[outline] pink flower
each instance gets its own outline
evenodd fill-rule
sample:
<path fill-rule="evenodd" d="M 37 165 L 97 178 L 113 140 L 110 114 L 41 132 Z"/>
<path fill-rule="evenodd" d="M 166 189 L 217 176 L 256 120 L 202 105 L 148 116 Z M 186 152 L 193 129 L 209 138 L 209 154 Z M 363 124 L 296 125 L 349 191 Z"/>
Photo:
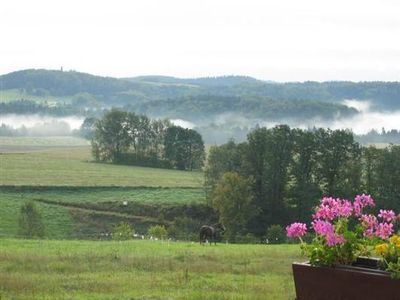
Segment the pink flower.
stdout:
<path fill-rule="evenodd" d="M 333 209 L 327 205 L 321 204 L 317 209 L 315 215 L 312 216 L 316 219 L 331 220 L 332 220 L 336 217 L 335 213 Z"/>
<path fill-rule="evenodd" d="M 316 233 L 317 234 L 325 237 L 326 242 L 329 247 L 342 244 L 346 241 L 345 240 L 343 236 L 335 233 L 335 229 L 334 225 L 327 221 L 319 220 L 314 220 L 312 223 L 313 228 Z"/>
<path fill-rule="evenodd" d="M 358 195 L 355 197 L 353 205 L 354 213 L 356 216 L 360 216 L 362 213 L 362 209 L 368 206 L 372 207 L 375 206 L 374 199 L 369 195 L 361 194 L 363 195 Z"/>
<path fill-rule="evenodd" d="M 351 202 L 347 200 L 339 200 L 337 204 L 337 215 L 340 217 L 349 217 L 352 215 L 353 211 L 353 207 Z"/>
<path fill-rule="evenodd" d="M 333 207 L 335 205 L 336 201 L 333 197 L 323 197 L 321 200 L 321 205 L 325 205 L 331 207 Z"/>
<path fill-rule="evenodd" d="M 312 216 L 316 219 L 328 220 L 332 221 L 334 219 L 338 217 L 350 217 L 353 212 L 353 206 L 350 201 L 343 199 L 337 198 L 337 199 L 330 197 L 324 197 L 321 201 L 320 206 L 316 209 L 316 213 Z"/>
<path fill-rule="evenodd" d="M 305 235 L 307 230 L 306 224 L 296 222 L 286 227 L 287 235 L 289 237 L 295 238 L 296 237 L 300 237 Z"/>
<path fill-rule="evenodd" d="M 335 234 L 330 234 L 326 236 L 326 241 L 328 246 L 332 246 L 339 245 L 343 244 L 345 242 L 345 238 L 341 235 Z"/>
<path fill-rule="evenodd" d="M 384 221 L 389 222 L 390 222 L 395 219 L 396 216 L 393 210 L 382 210 L 381 208 L 379 215 L 378 213 L 378 217 L 382 218 Z"/>
<path fill-rule="evenodd" d="M 365 229 L 363 234 L 367 237 L 372 237 L 374 233 L 374 231 L 378 225 L 378 221 L 376 217 L 373 215 L 360 215 L 362 216 L 358 219 L 362 222 L 362 225 L 364 228 Z"/>
<path fill-rule="evenodd" d="M 314 220 L 312 223 L 313 228 L 316 234 L 325 236 L 329 234 L 333 234 L 334 230 L 334 228 L 332 224 L 330 222 L 321 220 Z"/>
<path fill-rule="evenodd" d="M 393 232 L 393 224 L 385 223 L 379 223 L 376 229 L 375 234 L 376 236 L 382 238 L 380 239 L 385 239 L 389 238 L 389 237 Z"/>

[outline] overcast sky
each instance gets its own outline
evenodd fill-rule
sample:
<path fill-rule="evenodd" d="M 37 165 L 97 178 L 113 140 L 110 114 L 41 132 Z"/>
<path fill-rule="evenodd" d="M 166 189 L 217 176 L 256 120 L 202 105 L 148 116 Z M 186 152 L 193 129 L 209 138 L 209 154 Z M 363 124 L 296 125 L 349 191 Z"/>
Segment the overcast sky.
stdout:
<path fill-rule="evenodd" d="M 123 77 L 154 74 L 187 77 L 226 75 L 249 75 L 260 79 L 281 81 L 330 80 L 349 80 L 358 81 L 371 80 L 400 81 L 400 1 L 394 0 L 245 0 L 111 0 L 107 1 L 61 0 L 0 0 L 0 74 L 26 68 L 69 69 L 100 75 Z"/>

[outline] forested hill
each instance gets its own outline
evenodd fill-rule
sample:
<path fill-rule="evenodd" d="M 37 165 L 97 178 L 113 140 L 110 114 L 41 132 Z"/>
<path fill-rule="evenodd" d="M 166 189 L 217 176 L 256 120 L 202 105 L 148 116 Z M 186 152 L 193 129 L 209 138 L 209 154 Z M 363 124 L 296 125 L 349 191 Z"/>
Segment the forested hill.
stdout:
<path fill-rule="evenodd" d="M 14 72 L 0 76 L 2 90 L 17 89 L 24 89 L 31 93 L 48 94 L 55 96 L 71 96 L 81 93 L 86 93 L 94 95 L 107 102 L 115 100 L 120 94 L 120 101 L 132 104 L 132 101 L 143 101 L 176 98 L 188 95 L 205 95 L 210 94 L 215 95 L 248 97 L 250 96 L 286 100 L 342 101 L 344 99 L 351 99 L 368 100 L 374 103 L 377 107 L 388 108 L 400 108 L 400 82 L 346 82 L 342 81 L 322 82 L 299 82 L 279 83 L 258 80 L 248 76 L 228 76 L 185 79 L 163 76 L 143 76 L 119 79 L 110 77 L 103 77 L 72 71 L 62 71 L 38 69 L 31 69 Z"/>
<path fill-rule="evenodd" d="M 46 102 L 52 105 L 69 105 L 69 111 L 73 111 L 72 107 L 79 111 L 89 108 L 108 108 L 114 106 L 124 107 L 153 116 L 181 118 L 199 118 L 222 113 L 238 113 L 248 118 L 264 118 L 272 119 L 292 117 L 303 118 L 321 117 L 332 118 L 339 116 L 347 116 L 358 112 L 343 105 L 343 99 L 369 100 L 374 110 L 400 110 L 400 82 L 304 82 L 278 83 L 259 80 L 244 76 L 229 76 L 185 79 L 163 76 L 144 76 L 129 78 L 114 78 L 97 76 L 73 71 L 39 70 L 32 69 L 14 72 L 0 76 L 1 90 L 0 102 L 8 102 L 22 99 Z M 8 112 L 13 112 L 13 108 L 8 106 L 3 108 Z"/>

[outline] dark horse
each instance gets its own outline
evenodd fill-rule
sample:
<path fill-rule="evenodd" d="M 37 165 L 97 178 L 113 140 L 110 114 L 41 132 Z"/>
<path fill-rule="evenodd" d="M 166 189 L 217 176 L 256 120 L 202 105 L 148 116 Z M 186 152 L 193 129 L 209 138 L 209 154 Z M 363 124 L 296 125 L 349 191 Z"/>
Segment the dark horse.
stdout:
<path fill-rule="evenodd" d="M 217 234 L 219 233 L 223 234 L 226 230 L 223 224 L 219 223 L 218 223 L 211 226 L 207 225 L 203 225 L 200 229 L 199 235 L 200 237 L 200 244 L 205 243 L 207 240 L 211 244 L 213 241 L 216 246 L 216 242 Z"/>

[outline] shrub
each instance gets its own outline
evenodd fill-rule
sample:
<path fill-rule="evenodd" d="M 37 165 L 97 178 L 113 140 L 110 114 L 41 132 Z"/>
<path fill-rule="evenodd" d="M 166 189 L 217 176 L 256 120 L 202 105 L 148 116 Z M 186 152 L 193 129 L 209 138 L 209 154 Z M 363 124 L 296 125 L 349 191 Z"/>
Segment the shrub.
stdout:
<path fill-rule="evenodd" d="M 160 225 L 154 225 L 156 226 L 151 226 L 148 230 L 148 235 L 159 239 L 165 239 L 167 236 L 167 231 L 165 227 L 166 226 Z"/>
<path fill-rule="evenodd" d="M 129 223 L 125 222 L 122 222 L 120 223 L 114 227 L 113 234 L 113 239 L 116 240 L 127 240 L 131 239 L 134 233 L 134 230 Z"/>
<path fill-rule="evenodd" d="M 276 244 L 280 244 L 285 242 L 286 240 L 286 235 L 284 229 L 281 225 L 270 225 L 272 226 L 268 227 L 266 234 L 267 242 L 269 243 Z"/>
<path fill-rule="evenodd" d="M 28 201 L 21 206 L 19 220 L 19 234 L 25 237 L 30 238 L 40 238 L 44 236 L 44 226 L 42 222 L 42 217 L 40 212 L 37 208 L 34 202 Z"/>

